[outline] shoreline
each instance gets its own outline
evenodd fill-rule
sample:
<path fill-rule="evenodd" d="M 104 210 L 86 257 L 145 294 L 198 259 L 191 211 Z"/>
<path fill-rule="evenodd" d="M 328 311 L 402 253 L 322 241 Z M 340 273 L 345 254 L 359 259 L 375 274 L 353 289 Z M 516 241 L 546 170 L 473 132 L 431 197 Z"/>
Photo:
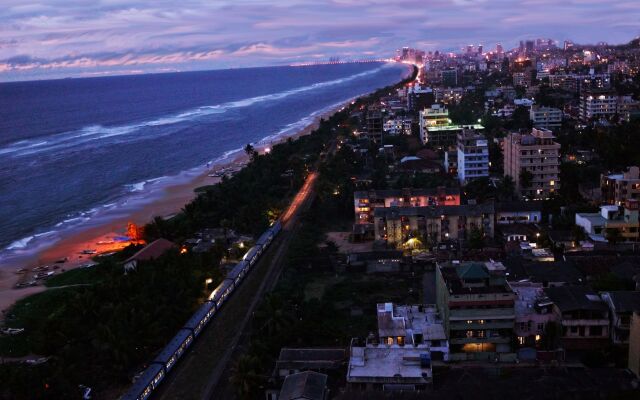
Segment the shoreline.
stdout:
<path fill-rule="evenodd" d="M 45 291 L 47 287 L 41 282 L 36 286 L 21 288 L 14 288 L 18 283 L 30 281 L 35 273 L 34 268 L 46 265 L 57 265 L 56 274 L 74 269 L 84 264 L 92 262 L 92 258 L 98 255 L 120 250 L 131 243 L 113 241 L 113 237 L 124 235 L 129 221 L 141 226 L 158 216 L 165 218 L 180 212 L 181 208 L 197 196 L 193 189 L 203 186 L 213 185 L 220 182 L 221 178 L 208 176 L 218 171 L 229 168 L 236 170 L 243 168 L 249 161 L 249 156 L 242 149 L 228 159 L 202 167 L 202 171 L 185 182 L 171 183 L 161 188 L 159 195 L 149 201 L 110 219 L 92 224 L 84 224 L 72 229 L 68 232 L 62 233 L 60 239 L 51 244 L 24 255 L 13 255 L 6 258 L 0 267 L 0 319 L 4 318 L 5 313 L 18 301 L 30 295 Z M 283 135 L 270 141 L 268 137 L 254 144 L 254 148 L 261 154 L 269 147 L 284 142 L 290 138 L 295 139 L 309 134 L 318 127 L 321 119 L 326 119 L 343 108 L 354 99 L 349 99 L 316 116 L 309 125 L 290 134 Z M 95 254 L 81 254 L 86 249 L 96 250 Z M 22 275 L 15 271 L 22 268 L 26 270 Z M 55 264 L 55 261 L 67 259 L 64 263 Z M 98 242 L 112 242 L 101 246 Z"/>

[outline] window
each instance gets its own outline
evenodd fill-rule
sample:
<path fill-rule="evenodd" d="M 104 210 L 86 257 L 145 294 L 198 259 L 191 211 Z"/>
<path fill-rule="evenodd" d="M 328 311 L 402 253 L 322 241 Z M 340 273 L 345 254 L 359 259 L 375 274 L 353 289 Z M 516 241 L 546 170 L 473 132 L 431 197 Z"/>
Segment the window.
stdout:
<path fill-rule="evenodd" d="M 602 326 L 591 326 L 589 330 L 589 335 L 592 336 L 602 336 L 603 331 Z"/>
<path fill-rule="evenodd" d="M 544 323 L 538 323 L 537 326 L 537 331 L 539 332 L 543 332 L 544 330 Z"/>

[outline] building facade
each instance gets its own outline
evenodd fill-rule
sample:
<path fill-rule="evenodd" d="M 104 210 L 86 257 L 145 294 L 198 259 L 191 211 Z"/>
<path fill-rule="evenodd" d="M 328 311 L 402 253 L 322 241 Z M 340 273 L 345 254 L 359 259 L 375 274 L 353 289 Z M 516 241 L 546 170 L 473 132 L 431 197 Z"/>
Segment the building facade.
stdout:
<path fill-rule="evenodd" d="M 560 188 L 559 176 L 560 154 L 560 144 L 554 141 L 553 133 L 546 129 L 533 128 L 530 134 L 511 133 L 504 139 L 504 173 L 513 179 L 519 193 L 524 197 L 535 199 L 547 199 Z M 528 171 L 531 178 L 529 182 L 522 182 L 522 170 Z"/>
<path fill-rule="evenodd" d="M 420 136 L 423 144 L 429 144 L 435 147 L 444 148 L 446 149 L 449 146 L 456 145 L 458 135 L 462 132 L 466 131 L 479 132 L 484 132 L 484 127 L 478 124 L 470 125 L 449 125 L 427 126 L 420 129 Z"/>
<path fill-rule="evenodd" d="M 588 122 L 595 119 L 609 119 L 616 115 L 618 111 L 618 99 L 615 92 L 607 91 L 593 91 L 589 90 L 582 93 L 580 100 L 580 119 L 585 122 Z"/>
<path fill-rule="evenodd" d="M 562 111 L 556 108 L 546 107 L 532 106 L 530 110 L 530 119 L 532 122 L 534 127 L 548 129 L 552 129 L 561 127 L 563 114 Z"/>
<path fill-rule="evenodd" d="M 484 236 L 492 238 L 494 234 L 494 222 L 495 214 L 493 202 L 477 205 L 439 206 L 402 208 L 398 207 L 384 208 L 376 208 L 374 214 L 374 236 L 376 240 L 380 240 L 396 247 L 435 244 L 446 241 L 457 241 L 463 244 L 475 230 Z"/>
<path fill-rule="evenodd" d="M 600 184 L 602 195 L 602 202 L 607 204 L 618 205 L 624 204 L 626 200 L 631 199 L 640 200 L 640 168 L 636 166 L 631 166 L 627 171 L 620 174 L 615 174 L 601 175 Z"/>
<path fill-rule="evenodd" d="M 451 188 L 440 187 L 436 188 L 392 190 L 376 190 L 358 191 L 354 192 L 354 205 L 355 223 L 360 224 L 373 223 L 374 210 L 378 208 L 401 207 L 453 206 L 460 205 L 460 190 L 457 188 Z"/>
<path fill-rule="evenodd" d="M 607 345 L 609 338 L 609 314 L 608 307 L 598 294 L 583 286 L 560 286 L 545 289 L 545 293 L 553 303 L 553 312 L 560 325 L 559 340 L 561 346 L 569 350 L 582 350 L 599 349 Z"/>
<path fill-rule="evenodd" d="M 457 135 L 457 144 L 458 164 L 457 168 L 458 178 L 462 183 L 467 183 L 472 180 L 489 176 L 489 164 L 488 141 L 483 135 L 474 131 L 464 130 Z"/>
<path fill-rule="evenodd" d="M 640 291 L 613 291 L 602 293 L 602 297 L 609 307 L 611 325 L 610 326 L 610 335 L 612 343 L 616 345 L 628 345 L 630 337 L 631 320 L 634 312 L 640 312 Z"/>
<path fill-rule="evenodd" d="M 599 213 L 576 213 L 575 218 L 575 224 L 583 228 L 591 240 L 598 242 L 608 242 L 615 244 L 618 242 L 628 242 L 633 243 L 640 242 L 640 234 L 639 205 L 638 200 L 627 200 L 624 206 L 609 205 L 601 206 Z"/>
<path fill-rule="evenodd" d="M 450 360 L 512 361 L 515 357 L 511 344 L 513 339 L 515 316 L 515 304 L 516 296 L 505 280 L 505 270 L 501 263 L 450 262 L 452 263 L 438 263 L 436 274 L 436 295 L 438 308 L 443 318 L 445 332 L 449 340 Z"/>

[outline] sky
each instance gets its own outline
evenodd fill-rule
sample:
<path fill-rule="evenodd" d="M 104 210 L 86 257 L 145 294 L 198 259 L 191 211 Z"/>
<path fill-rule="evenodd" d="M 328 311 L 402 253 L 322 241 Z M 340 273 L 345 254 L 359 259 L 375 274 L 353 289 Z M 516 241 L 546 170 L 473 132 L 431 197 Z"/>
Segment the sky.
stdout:
<path fill-rule="evenodd" d="M 640 1 L 635 0 L 261 0 L 40 0 L 0 0 L 0 81 L 215 69 L 327 61 L 331 56 L 343 59 L 386 58 L 394 55 L 397 48 L 408 46 L 429 50 L 455 51 L 467 44 L 483 44 L 485 49 L 492 49 L 498 41 L 508 48 L 515 47 L 519 40 L 539 38 L 569 39 L 579 43 L 625 43 L 640 34 Z"/>

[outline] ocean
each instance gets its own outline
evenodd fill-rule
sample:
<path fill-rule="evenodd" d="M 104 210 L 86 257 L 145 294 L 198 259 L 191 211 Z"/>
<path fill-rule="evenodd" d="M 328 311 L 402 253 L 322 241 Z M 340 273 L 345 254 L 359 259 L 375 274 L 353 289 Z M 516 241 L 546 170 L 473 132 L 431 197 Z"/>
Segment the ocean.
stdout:
<path fill-rule="evenodd" d="M 109 216 L 125 205 L 144 205 L 163 187 L 186 181 L 203 172 L 207 163 L 222 162 L 240 152 L 247 143 L 267 143 L 279 137 L 290 135 L 310 124 L 317 116 L 355 97 L 401 80 L 409 71 L 405 65 L 375 63 L 217 70 L 212 71 L 6 83 L 0 83 L 0 265 L 3 257 L 33 251 L 44 244 L 52 244 L 65 233 Z"/>

